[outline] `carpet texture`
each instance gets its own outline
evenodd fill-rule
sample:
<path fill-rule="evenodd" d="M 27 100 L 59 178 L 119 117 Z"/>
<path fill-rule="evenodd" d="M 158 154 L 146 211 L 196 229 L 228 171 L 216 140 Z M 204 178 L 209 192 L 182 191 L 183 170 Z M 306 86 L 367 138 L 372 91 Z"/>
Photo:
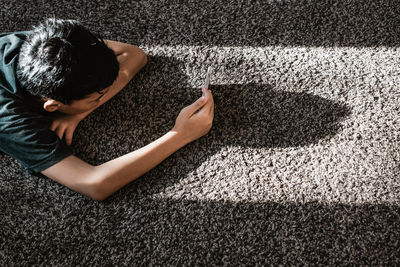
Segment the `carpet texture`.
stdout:
<path fill-rule="evenodd" d="M 179 1 L 175 0 L 131 1 L 1 0 L 0 25 L 3 32 L 29 29 L 31 25 L 50 17 L 77 19 L 106 38 L 138 45 L 148 53 L 149 63 L 122 92 L 92 114 L 77 127 L 72 147 L 76 155 L 93 164 L 100 164 L 146 145 L 171 129 L 180 110 L 197 99 L 208 67 L 214 68 L 210 86 L 215 99 L 215 115 L 213 127 L 209 134 L 181 149 L 155 168 L 102 202 L 92 201 L 40 175 L 27 175 L 19 164 L 7 155 L 0 154 L 0 266 L 111 266 L 172 266 L 359 265 L 400 265 L 400 171 L 399 166 L 400 134 L 400 2 L 395 0 L 208 1 Z"/>

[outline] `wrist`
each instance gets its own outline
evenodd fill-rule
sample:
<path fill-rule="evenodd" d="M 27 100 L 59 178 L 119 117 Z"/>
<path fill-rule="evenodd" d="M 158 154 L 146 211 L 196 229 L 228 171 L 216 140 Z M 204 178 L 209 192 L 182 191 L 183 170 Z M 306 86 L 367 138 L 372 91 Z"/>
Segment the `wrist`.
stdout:
<path fill-rule="evenodd" d="M 74 115 L 75 118 L 80 121 L 87 117 L 91 112 L 90 110 L 90 112 L 86 112 L 77 114 Z"/>
<path fill-rule="evenodd" d="M 174 128 L 167 133 L 167 134 L 171 136 L 180 147 L 182 147 L 190 143 L 193 140 L 191 140 L 185 136 L 182 132 L 177 130 Z"/>

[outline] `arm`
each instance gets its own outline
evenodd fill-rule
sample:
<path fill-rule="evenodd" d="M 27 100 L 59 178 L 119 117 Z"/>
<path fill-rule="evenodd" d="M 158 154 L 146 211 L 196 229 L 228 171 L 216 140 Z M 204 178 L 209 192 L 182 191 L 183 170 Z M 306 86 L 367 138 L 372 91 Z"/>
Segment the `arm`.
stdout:
<path fill-rule="evenodd" d="M 204 96 L 189 106 L 183 109 L 177 118 L 173 129 L 158 139 L 142 148 L 97 166 L 93 166 L 85 162 L 74 156 L 69 157 L 41 172 L 46 176 L 66 186 L 75 191 L 90 197 L 95 200 L 102 201 L 115 192 L 127 184 L 136 179 L 157 165 L 173 153 L 190 142 L 199 138 L 207 133 L 211 129 L 214 112 L 214 103 L 212 95 L 210 91 L 203 88 Z"/>
<path fill-rule="evenodd" d="M 65 141 L 69 146 L 72 142 L 73 134 L 80 121 L 81 121 L 97 108 L 109 100 L 124 88 L 129 82 L 147 63 L 147 56 L 141 49 L 136 46 L 131 45 L 114 41 L 105 40 L 106 43 L 114 52 L 120 65 L 119 72 L 117 78 L 111 86 L 106 89 L 106 93 L 100 99 L 95 107 L 84 113 L 73 115 L 62 114 L 55 117 L 51 126 L 50 129 L 55 132 L 61 140 L 65 135 Z"/>
<path fill-rule="evenodd" d="M 147 57 L 144 51 L 139 48 L 139 47 L 124 43 L 109 40 L 105 40 L 108 47 L 113 50 L 115 54 L 120 65 L 119 73 L 117 78 L 111 86 L 107 89 L 107 93 L 99 100 L 98 104 L 94 108 L 87 112 L 79 114 L 82 119 L 88 115 L 94 110 L 106 102 L 114 96 L 124 88 L 129 82 L 147 63 Z"/>
<path fill-rule="evenodd" d="M 110 195 L 125 185 L 139 177 L 157 165 L 170 155 L 179 149 L 185 144 L 176 132 L 171 131 L 153 142 L 144 147 L 98 166 L 93 166 L 74 156 L 70 156 L 42 172 L 46 176 L 66 186 L 75 191 L 98 201 L 102 201 Z"/>

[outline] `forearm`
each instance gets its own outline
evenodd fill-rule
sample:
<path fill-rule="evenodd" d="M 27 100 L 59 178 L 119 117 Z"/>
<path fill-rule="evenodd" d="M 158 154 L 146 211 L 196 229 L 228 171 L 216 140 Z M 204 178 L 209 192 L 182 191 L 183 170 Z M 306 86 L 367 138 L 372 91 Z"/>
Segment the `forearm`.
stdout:
<path fill-rule="evenodd" d="M 41 173 L 73 190 L 98 201 L 102 201 L 115 192 L 127 184 L 141 176 L 156 166 L 173 153 L 191 141 L 184 140 L 176 131 L 172 130 L 146 146 L 115 159 L 109 161 L 97 166 L 91 165 L 72 155 L 48 168 Z"/>
<path fill-rule="evenodd" d="M 114 47 L 110 44 L 119 44 L 124 45 L 124 52 L 117 52 L 120 53 L 116 55 L 119 63 L 120 64 L 119 71 L 117 78 L 114 82 L 110 87 L 106 89 L 106 92 L 95 107 L 86 112 L 79 114 L 79 116 L 82 120 L 96 109 L 105 103 L 113 97 L 125 87 L 132 79 L 147 63 L 147 57 L 145 53 L 138 47 L 126 44 L 122 44 L 117 42 L 111 41 L 107 41 L 109 46 Z"/>
<path fill-rule="evenodd" d="M 211 128 L 214 111 L 214 104 L 211 92 L 203 87 L 204 96 L 200 98 L 192 104 L 182 109 L 177 118 L 173 129 L 161 137 L 146 146 L 135 151 L 105 163 L 98 166 L 93 166 L 72 155 L 64 159 L 50 167 L 42 171 L 42 174 L 80 193 L 99 201 L 103 200 L 124 186 L 142 175 L 153 168 L 180 148 L 208 133 Z"/>
<path fill-rule="evenodd" d="M 132 181 L 146 173 L 189 142 L 187 140 L 183 140 L 177 132 L 169 131 L 168 133 L 144 147 L 98 166 L 94 168 L 95 177 L 96 177 L 99 190 L 100 199 L 104 199 Z"/>

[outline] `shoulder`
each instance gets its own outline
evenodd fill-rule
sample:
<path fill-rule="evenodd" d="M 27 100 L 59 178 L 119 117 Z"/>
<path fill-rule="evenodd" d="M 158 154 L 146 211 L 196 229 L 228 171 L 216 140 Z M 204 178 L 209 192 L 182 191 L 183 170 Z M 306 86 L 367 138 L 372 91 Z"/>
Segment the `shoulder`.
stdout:
<path fill-rule="evenodd" d="M 10 32 L 0 33 L 0 46 L 3 50 L 6 44 L 10 45 L 13 47 L 17 47 L 21 45 L 29 36 L 31 32 L 32 31 L 18 31 L 16 32 Z"/>
<path fill-rule="evenodd" d="M 0 75 L 3 77 L 0 80 L 0 90 L 5 90 L 13 94 L 18 94 L 20 93 L 18 80 L 16 76 L 16 73 L 18 58 L 21 46 L 28 37 L 31 31 L 19 31 L 21 32 L 1 33 L 0 36 Z"/>
<path fill-rule="evenodd" d="M 21 47 L 25 40 L 29 37 L 30 31 L 22 31 L 18 32 L 6 33 L 1 33 L 0 36 L 0 56 L 3 58 L 7 59 L 7 62 L 4 62 L 7 64 L 14 56 L 18 54 Z"/>

